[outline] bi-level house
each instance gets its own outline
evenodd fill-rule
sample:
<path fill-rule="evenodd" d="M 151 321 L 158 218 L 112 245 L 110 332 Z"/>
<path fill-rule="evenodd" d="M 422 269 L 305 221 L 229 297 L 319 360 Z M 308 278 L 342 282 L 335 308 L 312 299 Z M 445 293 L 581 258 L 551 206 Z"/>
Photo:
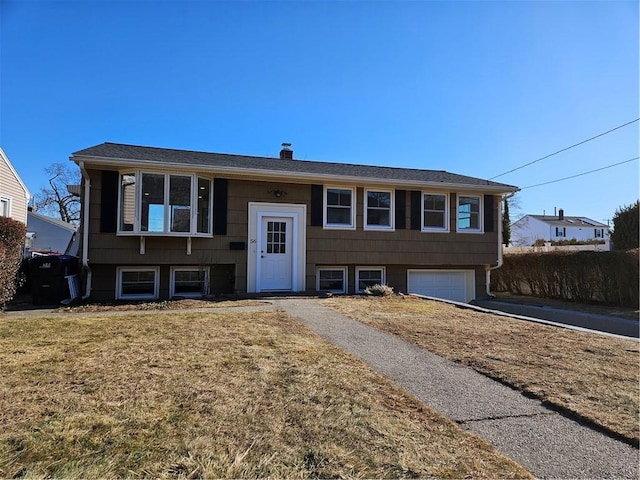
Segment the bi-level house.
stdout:
<path fill-rule="evenodd" d="M 467 302 L 487 294 L 489 271 L 501 264 L 500 231 L 500 196 L 517 191 L 517 187 L 442 171 L 383 167 L 296 160 L 288 143 L 276 158 L 200 152 L 106 143 L 75 152 L 70 158 L 81 168 L 83 209 L 81 257 L 86 275 L 85 295 L 98 300 L 187 297 L 228 292 L 315 292 L 358 293 L 376 282 L 392 286 L 397 291 L 425 294 Z"/>
<path fill-rule="evenodd" d="M 0 216 L 9 217 L 26 224 L 27 222 L 27 208 L 31 195 L 26 186 L 16 171 L 3 150 L 0 146 Z"/>

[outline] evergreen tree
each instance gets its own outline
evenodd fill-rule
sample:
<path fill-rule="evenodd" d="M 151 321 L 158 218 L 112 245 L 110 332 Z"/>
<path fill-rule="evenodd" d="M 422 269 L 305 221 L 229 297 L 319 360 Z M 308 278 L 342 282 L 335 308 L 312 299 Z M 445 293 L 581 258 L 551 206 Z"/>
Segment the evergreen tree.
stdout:
<path fill-rule="evenodd" d="M 502 243 L 507 246 L 510 244 L 511 234 L 511 224 L 509 210 L 509 205 L 508 200 L 506 197 L 504 200 L 504 204 L 502 220 Z"/>
<path fill-rule="evenodd" d="M 635 204 L 619 208 L 616 212 L 613 219 L 614 230 L 610 237 L 616 250 L 626 250 L 639 247 L 639 225 L 640 201 L 636 201 Z"/>

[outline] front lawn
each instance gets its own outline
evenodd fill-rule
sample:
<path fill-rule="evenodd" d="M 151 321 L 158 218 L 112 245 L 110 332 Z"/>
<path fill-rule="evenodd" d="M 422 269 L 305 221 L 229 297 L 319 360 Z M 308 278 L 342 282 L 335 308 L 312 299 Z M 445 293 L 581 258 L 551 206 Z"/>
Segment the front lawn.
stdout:
<path fill-rule="evenodd" d="M 423 300 L 416 297 L 393 296 L 385 298 L 357 297 L 339 297 L 323 300 L 324 304 L 368 324 L 399 336 L 436 354 L 471 367 L 480 372 L 586 419 L 619 435 L 637 445 L 639 439 L 640 353 L 638 340 L 626 340 L 543 325 L 459 308 L 440 302 Z"/>
<path fill-rule="evenodd" d="M 349 355 L 322 340 L 281 312 L 225 313 L 188 313 L 180 311 L 93 316 L 89 313 L 18 319 L 0 315 L 0 478 L 27 477 L 89 478 L 120 477 L 180 478 L 261 477 L 271 478 L 364 477 L 372 478 L 425 477 L 465 478 L 530 477 L 527 472 L 485 443 L 428 408 Z"/>

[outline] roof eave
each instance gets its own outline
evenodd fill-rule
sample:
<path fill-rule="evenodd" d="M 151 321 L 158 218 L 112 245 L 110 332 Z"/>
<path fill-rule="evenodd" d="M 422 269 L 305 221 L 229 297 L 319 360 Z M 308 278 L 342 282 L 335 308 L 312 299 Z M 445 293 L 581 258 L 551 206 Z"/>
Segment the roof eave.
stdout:
<path fill-rule="evenodd" d="M 77 163 L 81 161 L 88 165 L 92 164 L 116 167 L 133 168 L 140 166 L 150 166 L 160 170 L 172 170 L 191 171 L 195 169 L 199 171 L 222 174 L 227 176 L 231 174 L 239 178 L 249 177 L 253 179 L 258 178 L 273 181 L 273 180 L 282 181 L 281 177 L 285 177 L 287 181 L 294 183 L 308 183 L 312 181 L 327 181 L 337 183 L 365 183 L 375 185 L 380 185 L 400 187 L 413 187 L 463 190 L 468 191 L 489 191 L 498 194 L 512 193 L 521 190 L 517 187 L 508 185 L 479 185 L 462 183 L 393 179 L 388 179 L 372 177 L 324 174 L 284 171 L 274 171 L 261 169 L 241 167 L 224 167 L 201 164 L 191 164 L 122 158 L 77 155 L 73 154 L 69 159 Z M 135 161 L 135 165 L 130 164 Z"/>

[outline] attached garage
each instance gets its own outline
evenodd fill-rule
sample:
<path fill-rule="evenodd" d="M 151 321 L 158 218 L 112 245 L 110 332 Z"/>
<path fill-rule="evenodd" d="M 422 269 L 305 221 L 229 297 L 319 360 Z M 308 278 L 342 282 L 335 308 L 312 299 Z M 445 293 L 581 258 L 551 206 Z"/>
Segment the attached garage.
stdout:
<path fill-rule="evenodd" d="M 408 293 L 412 293 L 422 295 L 446 299 L 465 303 L 475 299 L 475 279 L 473 270 L 429 270 L 408 270 L 407 275 L 407 279 Z"/>

